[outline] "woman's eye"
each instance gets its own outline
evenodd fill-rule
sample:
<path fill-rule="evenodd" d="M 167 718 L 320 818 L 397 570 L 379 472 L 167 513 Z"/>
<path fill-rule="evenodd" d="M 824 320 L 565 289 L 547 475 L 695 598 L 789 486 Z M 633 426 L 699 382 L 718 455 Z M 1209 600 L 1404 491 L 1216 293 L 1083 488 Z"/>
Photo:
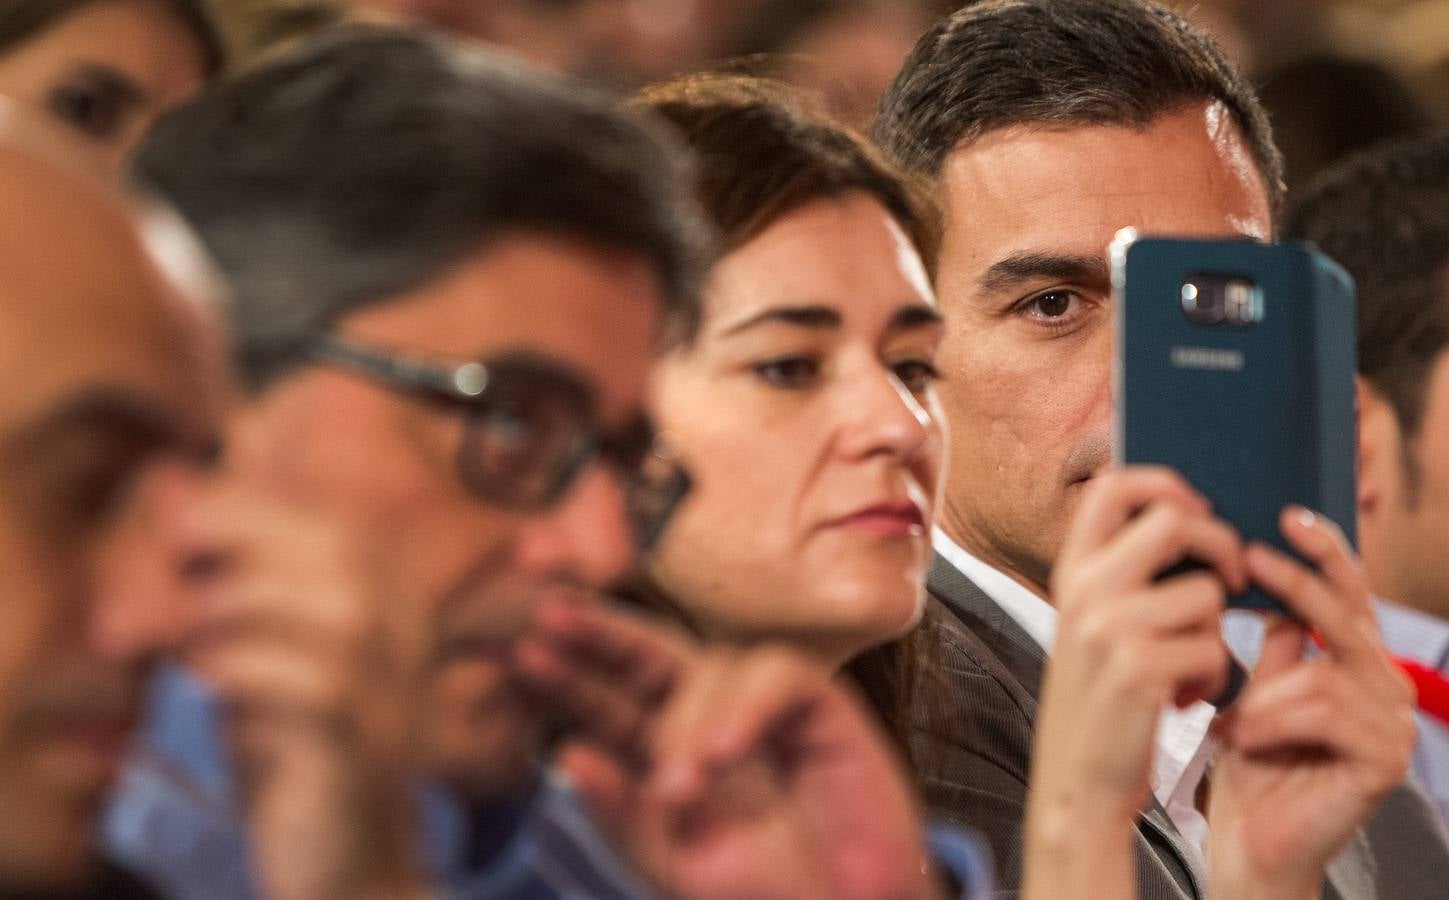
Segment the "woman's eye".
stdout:
<path fill-rule="evenodd" d="M 939 371 L 932 363 L 921 360 L 914 360 L 895 364 L 892 368 L 897 377 L 906 388 L 914 393 L 921 393 L 929 389 L 940 377 Z"/>
<path fill-rule="evenodd" d="M 807 387 L 819 373 L 819 365 L 816 360 L 806 357 L 790 357 L 772 360 L 753 366 L 754 372 L 771 386 L 790 389 L 797 389 Z"/>
<path fill-rule="evenodd" d="M 51 94 L 49 105 L 51 112 L 67 124 L 96 139 L 108 140 L 116 136 L 121 130 L 122 110 L 121 98 L 113 92 L 99 86 L 74 84 L 59 87 Z"/>

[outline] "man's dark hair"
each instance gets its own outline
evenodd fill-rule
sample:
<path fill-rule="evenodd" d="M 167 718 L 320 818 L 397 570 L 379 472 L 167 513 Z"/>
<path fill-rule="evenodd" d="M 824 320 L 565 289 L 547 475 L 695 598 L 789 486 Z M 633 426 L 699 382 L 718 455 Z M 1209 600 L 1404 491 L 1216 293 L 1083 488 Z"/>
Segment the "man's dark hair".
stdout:
<path fill-rule="evenodd" d="M 1283 193 L 1282 159 L 1273 142 L 1269 122 L 1250 85 L 1230 65 L 1214 42 L 1167 8 L 1146 0 L 980 0 L 941 20 L 921 38 L 881 102 L 874 129 L 875 140 L 901 167 L 927 177 L 937 177 L 946 157 L 960 146 L 999 129 L 1019 125 L 1106 125 L 1144 127 L 1160 116 L 1195 102 L 1217 100 L 1224 105 L 1240 129 L 1260 171 L 1275 210 Z"/>
<path fill-rule="evenodd" d="M 0 4 L 0 55 L 56 25 L 67 17 L 103 0 L 7 0 Z M 223 39 L 210 0 L 165 0 L 164 7 L 194 35 L 202 52 L 204 70 L 208 78 L 219 74 L 226 63 Z"/>
<path fill-rule="evenodd" d="M 665 295 L 670 326 L 689 330 L 695 317 L 705 229 L 689 200 L 684 156 L 665 129 L 578 85 L 533 71 L 517 61 L 470 49 L 421 32 L 355 25 L 293 50 L 226 82 L 162 119 L 135 162 L 138 181 L 170 203 L 195 227 L 234 289 L 233 337 L 239 369 L 249 387 L 260 390 L 296 364 L 300 346 L 350 312 L 425 286 L 498 237 L 526 229 L 641 254 L 653 265 Z"/>
<path fill-rule="evenodd" d="M 1449 346 L 1449 132 L 1431 136 L 1393 142 L 1351 157 L 1326 172 L 1311 185 L 1284 225 L 1285 236 L 1313 242 L 1347 269 L 1357 283 L 1358 368 L 1361 375 L 1391 402 L 1407 441 L 1419 434 L 1426 400 L 1425 391 L 1433 366 Z M 1408 458 L 1411 485 L 1417 468 Z"/>

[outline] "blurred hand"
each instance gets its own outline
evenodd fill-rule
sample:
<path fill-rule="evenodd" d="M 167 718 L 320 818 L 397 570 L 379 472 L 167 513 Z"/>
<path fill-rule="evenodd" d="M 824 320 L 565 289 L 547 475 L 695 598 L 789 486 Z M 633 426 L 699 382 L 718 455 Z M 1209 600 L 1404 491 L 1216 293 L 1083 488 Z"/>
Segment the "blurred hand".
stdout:
<path fill-rule="evenodd" d="M 1219 630 L 1227 595 L 1244 589 L 1247 579 L 1242 544 L 1233 528 L 1213 517 L 1208 503 L 1174 472 L 1156 467 L 1133 467 L 1103 474 L 1089 485 L 1052 575 L 1052 599 L 1060 614 L 1059 629 L 1047 668 L 1036 725 L 1027 824 L 1026 892 L 1031 897 L 1129 897 L 1135 884 L 1129 845 L 1137 817 L 1149 797 L 1149 775 L 1159 717 L 1166 703 L 1184 706 L 1220 693 L 1227 675 L 1227 653 Z M 1190 557 L 1207 568 L 1158 581 L 1161 572 Z"/>
<path fill-rule="evenodd" d="M 604 609 L 553 605 L 541 611 L 533 632 L 515 648 L 518 667 L 547 696 L 568 708 L 579 727 L 578 739 L 561 754 L 561 764 L 626 857 L 665 894 L 684 897 L 910 897 L 935 895 L 924 864 L 921 820 L 901 771 L 860 705 L 832 681 L 831 674 L 784 648 L 697 650 L 667 632 Z"/>
<path fill-rule="evenodd" d="M 340 897 L 404 898 L 421 892 L 412 846 L 413 808 L 409 791 L 411 715 L 417 707 L 418 661 L 421 657 L 421 611 L 381 583 L 343 529 L 294 511 L 271 506 L 240 490 L 230 488 L 216 497 L 228 532 L 226 556 L 185 648 L 185 658 L 217 692 L 225 710 L 228 741 L 241 774 L 255 864 L 266 895 L 284 900 L 317 900 Z"/>
<path fill-rule="evenodd" d="M 1247 559 L 1251 580 L 1279 599 L 1322 638 L 1323 654 L 1310 659 L 1304 656 L 1306 632 L 1293 620 L 1276 619 L 1270 623 L 1262 656 L 1239 703 L 1222 721 L 1225 746 L 1216 759 L 1210 814 L 1213 881 L 1234 897 L 1317 897 L 1325 867 L 1372 814 L 1386 793 L 1405 778 L 1414 746 L 1413 691 L 1408 679 L 1392 664 L 1380 638 L 1364 577 L 1341 532 L 1330 521 L 1305 510 L 1285 510 L 1280 523 L 1285 538 L 1316 570 L 1264 545 L 1250 546 Z"/>

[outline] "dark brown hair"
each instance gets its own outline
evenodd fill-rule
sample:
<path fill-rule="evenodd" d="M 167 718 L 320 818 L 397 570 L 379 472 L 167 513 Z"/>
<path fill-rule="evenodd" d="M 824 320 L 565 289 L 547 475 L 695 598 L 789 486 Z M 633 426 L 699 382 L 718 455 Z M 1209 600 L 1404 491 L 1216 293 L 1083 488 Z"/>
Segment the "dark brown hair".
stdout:
<path fill-rule="evenodd" d="M 877 199 L 910 236 L 928 267 L 933 267 L 937 241 L 937 216 L 918 190 L 858 134 L 811 109 L 786 86 L 766 79 L 741 75 L 707 74 L 688 76 L 643 90 L 636 102 L 672 123 L 694 155 L 697 195 L 706 217 L 716 227 L 722 253 L 737 248 L 798 206 L 817 199 L 834 198 L 851 191 L 863 191 Z M 867 651 L 850 662 L 845 670 L 877 713 L 904 758 L 918 771 L 922 768 L 910 750 L 911 713 L 918 683 L 931 669 L 923 663 L 933 642 L 927 629 L 919 627 L 901 639 Z M 655 587 L 635 585 L 633 596 L 695 628 L 687 613 Z"/>
<path fill-rule="evenodd" d="M 644 89 L 635 101 L 671 123 L 695 155 L 697 197 L 718 232 L 721 253 L 737 248 L 794 208 L 813 200 L 838 197 L 855 189 L 874 196 L 908 233 L 929 268 L 933 265 L 938 239 L 937 215 L 916 185 L 887 161 L 864 137 L 810 108 L 800 95 L 779 82 L 745 75 L 708 73 L 687 76 Z"/>
<path fill-rule="evenodd" d="M 1251 86 L 1237 73 L 1214 42 L 1175 13 L 1151 0 L 978 0 L 940 21 L 921 38 L 879 106 L 874 132 L 875 139 L 894 162 L 925 177 L 937 177 L 945 158 L 960 146 L 999 129 L 1019 125 L 1113 125 L 1142 127 L 1191 103 L 1215 100 L 1225 105 L 1251 151 L 1276 211 L 1283 195 L 1283 165 L 1266 114 Z"/>

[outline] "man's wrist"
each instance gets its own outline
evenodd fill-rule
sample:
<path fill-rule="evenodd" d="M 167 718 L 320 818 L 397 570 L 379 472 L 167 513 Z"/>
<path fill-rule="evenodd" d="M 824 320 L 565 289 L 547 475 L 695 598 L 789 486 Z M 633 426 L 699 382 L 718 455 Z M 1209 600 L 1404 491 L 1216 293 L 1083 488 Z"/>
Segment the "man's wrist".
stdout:
<path fill-rule="evenodd" d="M 1317 900 L 1321 893 L 1322 867 L 1297 865 L 1275 871 L 1262 871 L 1222 842 L 1216 841 L 1210 846 L 1209 875 L 1214 900 Z"/>

